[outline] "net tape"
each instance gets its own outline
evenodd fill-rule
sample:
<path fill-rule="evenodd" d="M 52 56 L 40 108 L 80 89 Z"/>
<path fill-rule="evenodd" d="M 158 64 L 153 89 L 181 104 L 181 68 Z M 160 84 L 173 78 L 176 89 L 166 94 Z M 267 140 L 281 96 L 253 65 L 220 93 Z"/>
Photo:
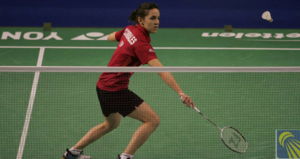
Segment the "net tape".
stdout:
<path fill-rule="evenodd" d="M 35 66 L 0 66 L 0 72 L 56 72 L 300 72 L 300 67 L 105 67 L 97 66 L 99 67 L 87 66 L 43 66 L 39 67 Z"/>

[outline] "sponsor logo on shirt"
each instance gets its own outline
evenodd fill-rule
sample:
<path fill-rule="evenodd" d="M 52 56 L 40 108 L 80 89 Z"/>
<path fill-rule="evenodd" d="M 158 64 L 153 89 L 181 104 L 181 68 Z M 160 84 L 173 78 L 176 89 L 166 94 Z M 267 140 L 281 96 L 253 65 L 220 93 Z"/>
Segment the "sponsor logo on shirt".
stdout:
<path fill-rule="evenodd" d="M 155 52 L 153 48 L 151 48 L 150 47 L 149 52 Z"/>
<path fill-rule="evenodd" d="M 124 41 L 122 41 L 124 40 L 120 41 L 119 46 L 120 47 L 122 47 L 124 45 Z"/>
<path fill-rule="evenodd" d="M 127 40 L 132 46 L 137 40 L 136 38 L 128 28 L 126 28 L 123 34 Z"/>

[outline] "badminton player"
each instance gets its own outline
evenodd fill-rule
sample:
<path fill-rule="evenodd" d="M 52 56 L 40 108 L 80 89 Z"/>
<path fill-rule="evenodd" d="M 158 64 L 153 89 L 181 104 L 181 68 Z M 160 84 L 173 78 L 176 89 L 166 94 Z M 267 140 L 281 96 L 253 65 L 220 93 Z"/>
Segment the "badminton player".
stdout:
<path fill-rule="evenodd" d="M 66 150 L 63 159 L 89 159 L 92 157 L 85 155 L 83 155 L 82 150 L 87 146 L 101 137 L 115 129 L 119 126 L 122 117 L 129 117 L 138 120 L 142 122 L 141 126 L 134 133 L 128 145 L 121 155 L 118 156 L 118 159 L 132 159 L 134 154 L 146 141 L 159 125 L 160 119 L 157 114 L 146 102 L 133 92 L 128 89 L 129 79 L 133 73 L 102 73 L 96 87 L 98 96 L 105 121 L 89 130 L 83 138 L 75 145 L 71 148 Z M 119 41 L 118 46 L 113 55 L 108 65 L 109 66 L 138 66 L 146 64 L 152 67 L 161 67 L 163 66 L 158 59 L 154 50 L 150 43 L 151 39 L 149 34 L 157 32 L 160 20 L 160 14 L 158 6 L 153 3 L 143 3 L 135 10 L 134 10 L 128 20 L 135 22 L 136 26 L 126 26 L 123 30 L 112 33 L 108 36 L 108 41 Z M 183 97 L 182 102 L 187 106 L 194 105 L 192 99 L 182 91 L 171 73 L 159 73 L 159 74 L 163 81 L 173 89 L 178 95 Z"/>

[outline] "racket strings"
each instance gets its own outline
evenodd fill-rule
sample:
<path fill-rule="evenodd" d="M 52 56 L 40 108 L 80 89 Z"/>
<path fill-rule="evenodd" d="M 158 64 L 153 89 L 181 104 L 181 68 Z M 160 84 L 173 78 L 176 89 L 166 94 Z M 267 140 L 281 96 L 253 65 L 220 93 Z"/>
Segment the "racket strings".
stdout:
<path fill-rule="evenodd" d="M 231 127 L 224 127 L 221 132 L 221 136 L 222 140 L 227 147 L 234 151 L 241 153 L 245 152 L 248 146 L 246 141 L 242 134 L 235 129 Z"/>

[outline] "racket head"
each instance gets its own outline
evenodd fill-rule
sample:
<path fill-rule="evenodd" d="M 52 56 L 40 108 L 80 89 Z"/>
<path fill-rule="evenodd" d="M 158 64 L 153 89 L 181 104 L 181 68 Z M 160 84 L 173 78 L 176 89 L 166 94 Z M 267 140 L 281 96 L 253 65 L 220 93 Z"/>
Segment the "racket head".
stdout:
<path fill-rule="evenodd" d="M 238 153 L 242 153 L 246 152 L 247 148 L 248 148 L 248 144 L 244 136 L 236 129 L 232 127 L 223 127 L 225 128 L 221 129 L 221 138 L 224 144 L 231 150 Z"/>

